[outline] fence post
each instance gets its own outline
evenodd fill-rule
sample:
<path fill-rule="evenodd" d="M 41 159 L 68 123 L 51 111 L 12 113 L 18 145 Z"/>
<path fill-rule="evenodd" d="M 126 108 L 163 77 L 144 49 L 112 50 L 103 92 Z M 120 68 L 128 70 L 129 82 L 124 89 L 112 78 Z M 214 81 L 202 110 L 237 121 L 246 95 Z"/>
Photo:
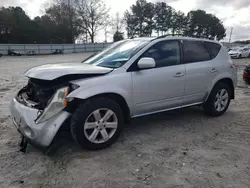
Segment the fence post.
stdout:
<path fill-rule="evenodd" d="M 53 52 L 52 49 L 52 44 L 50 44 L 51 48 L 51 54 Z"/>
<path fill-rule="evenodd" d="M 40 45 L 38 43 L 38 52 L 40 56 Z"/>
<path fill-rule="evenodd" d="M 26 47 L 24 43 L 24 53 L 22 54 L 26 54 Z"/>
<path fill-rule="evenodd" d="M 73 44 L 74 53 L 76 53 L 76 48 L 75 50 L 76 44 Z"/>

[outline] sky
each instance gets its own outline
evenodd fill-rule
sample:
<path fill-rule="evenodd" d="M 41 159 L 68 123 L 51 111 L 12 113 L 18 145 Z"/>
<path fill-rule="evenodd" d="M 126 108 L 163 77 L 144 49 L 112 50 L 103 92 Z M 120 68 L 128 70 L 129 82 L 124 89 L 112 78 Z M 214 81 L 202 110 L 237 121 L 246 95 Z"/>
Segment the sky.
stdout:
<path fill-rule="evenodd" d="M 231 28 L 233 27 L 233 31 L 232 38 L 233 41 L 238 40 L 250 39 L 250 0 L 162 0 L 177 10 L 187 13 L 191 10 L 202 9 L 209 13 L 215 14 L 218 18 L 222 20 L 224 25 L 227 30 L 227 36 L 223 41 L 228 41 Z M 54 0 L 0 0 L 0 5 L 7 6 L 21 6 L 31 18 L 43 14 L 46 6 Z M 111 14 L 118 12 L 123 15 L 124 11 L 128 9 L 137 0 L 104 0 L 107 5 L 111 10 Z M 160 0 L 149 0 L 147 1 L 156 2 Z"/>

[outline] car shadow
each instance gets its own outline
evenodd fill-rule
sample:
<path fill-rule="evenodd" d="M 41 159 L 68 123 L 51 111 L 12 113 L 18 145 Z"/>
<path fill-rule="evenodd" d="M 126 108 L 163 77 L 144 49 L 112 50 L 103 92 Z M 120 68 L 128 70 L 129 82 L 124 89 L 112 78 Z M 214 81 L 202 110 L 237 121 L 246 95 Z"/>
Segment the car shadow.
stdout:
<path fill-rule="evenodd" d="M 188 120 L 204 118 L 204 113 L 200 106 L 195 107 L 191 107 L 175 110 L 159 113 L 137 118 L 132 119 L 130 123 L 125 125 L 122 133 L 117 143 L 108 148 L 98 151 L 101 152 L 109 151 L 113 148 L 116 148 L 116 145 L 121 145 L 127 140 L 135 140 L 138 134 L 146 134 L 154 132 L 154 130 L 159 130 L 166 129 L 178 126 L 183 126 L 183 123 L 179 123 L 181 122 L 190 121 Z M 57 159 L 61 157 L 66 156 L 70 158 L 73 157 L 78 157 L 76 156 L 83 157 L 86 153 L 89 157 L 97 151 L 89 151 L 82 148 L 77 144 L 76 144 L 71 136 L 69 131 L 65 131 L 63 134 L 59 135 L 51 147 L 43 151 L 47 155 L 53 158 Z M 26 151 L 28 152 L 32 150 L 35 151 L 35 150 L 30 148 Z"/>

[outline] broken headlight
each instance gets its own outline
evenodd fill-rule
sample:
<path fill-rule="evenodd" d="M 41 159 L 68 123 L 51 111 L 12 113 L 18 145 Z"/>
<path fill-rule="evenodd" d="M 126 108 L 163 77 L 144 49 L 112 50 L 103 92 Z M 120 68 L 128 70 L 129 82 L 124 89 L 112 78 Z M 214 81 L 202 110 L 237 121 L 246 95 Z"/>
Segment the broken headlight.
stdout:
<path fill-rule="evenodd" d="M 58 89 L 54 95 L 49 102 L 47 107 L 39 114 L 37 120 L 34 121 L 38 124 L 43 122 L 49 119 L 54 116 L 60 112 L 67 106 L 67 102 L 66 97 L 69 93 L 69 87 L 65 87 Z"/>

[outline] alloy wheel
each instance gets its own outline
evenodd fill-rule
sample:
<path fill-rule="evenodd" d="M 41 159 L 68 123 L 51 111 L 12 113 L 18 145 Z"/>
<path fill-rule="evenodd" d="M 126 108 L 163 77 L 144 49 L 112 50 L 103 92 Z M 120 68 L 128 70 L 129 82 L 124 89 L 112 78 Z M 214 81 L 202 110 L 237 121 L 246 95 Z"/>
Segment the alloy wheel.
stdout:
<path fill-rule="evenodd" d="M 84 124 L 84 133 L 86 137 L 90 142 L 94 143 L 98 143 L 98 144 L 106 142 L 114 135 L 118 127 L 118 119 L 115 113 L 111 110 L 106 108 L 101 108 L 103 109 L 98 109 L 94 111 L 89 115 Z"/>
<path fill-rule="evenodd" d="M 216 95 L 214 104 L 216 111 L 220 112 L 224 110 L 226 107 L 228 103 L 229 97 L 228 93 L 226 89 L 221 89 Z"/>

